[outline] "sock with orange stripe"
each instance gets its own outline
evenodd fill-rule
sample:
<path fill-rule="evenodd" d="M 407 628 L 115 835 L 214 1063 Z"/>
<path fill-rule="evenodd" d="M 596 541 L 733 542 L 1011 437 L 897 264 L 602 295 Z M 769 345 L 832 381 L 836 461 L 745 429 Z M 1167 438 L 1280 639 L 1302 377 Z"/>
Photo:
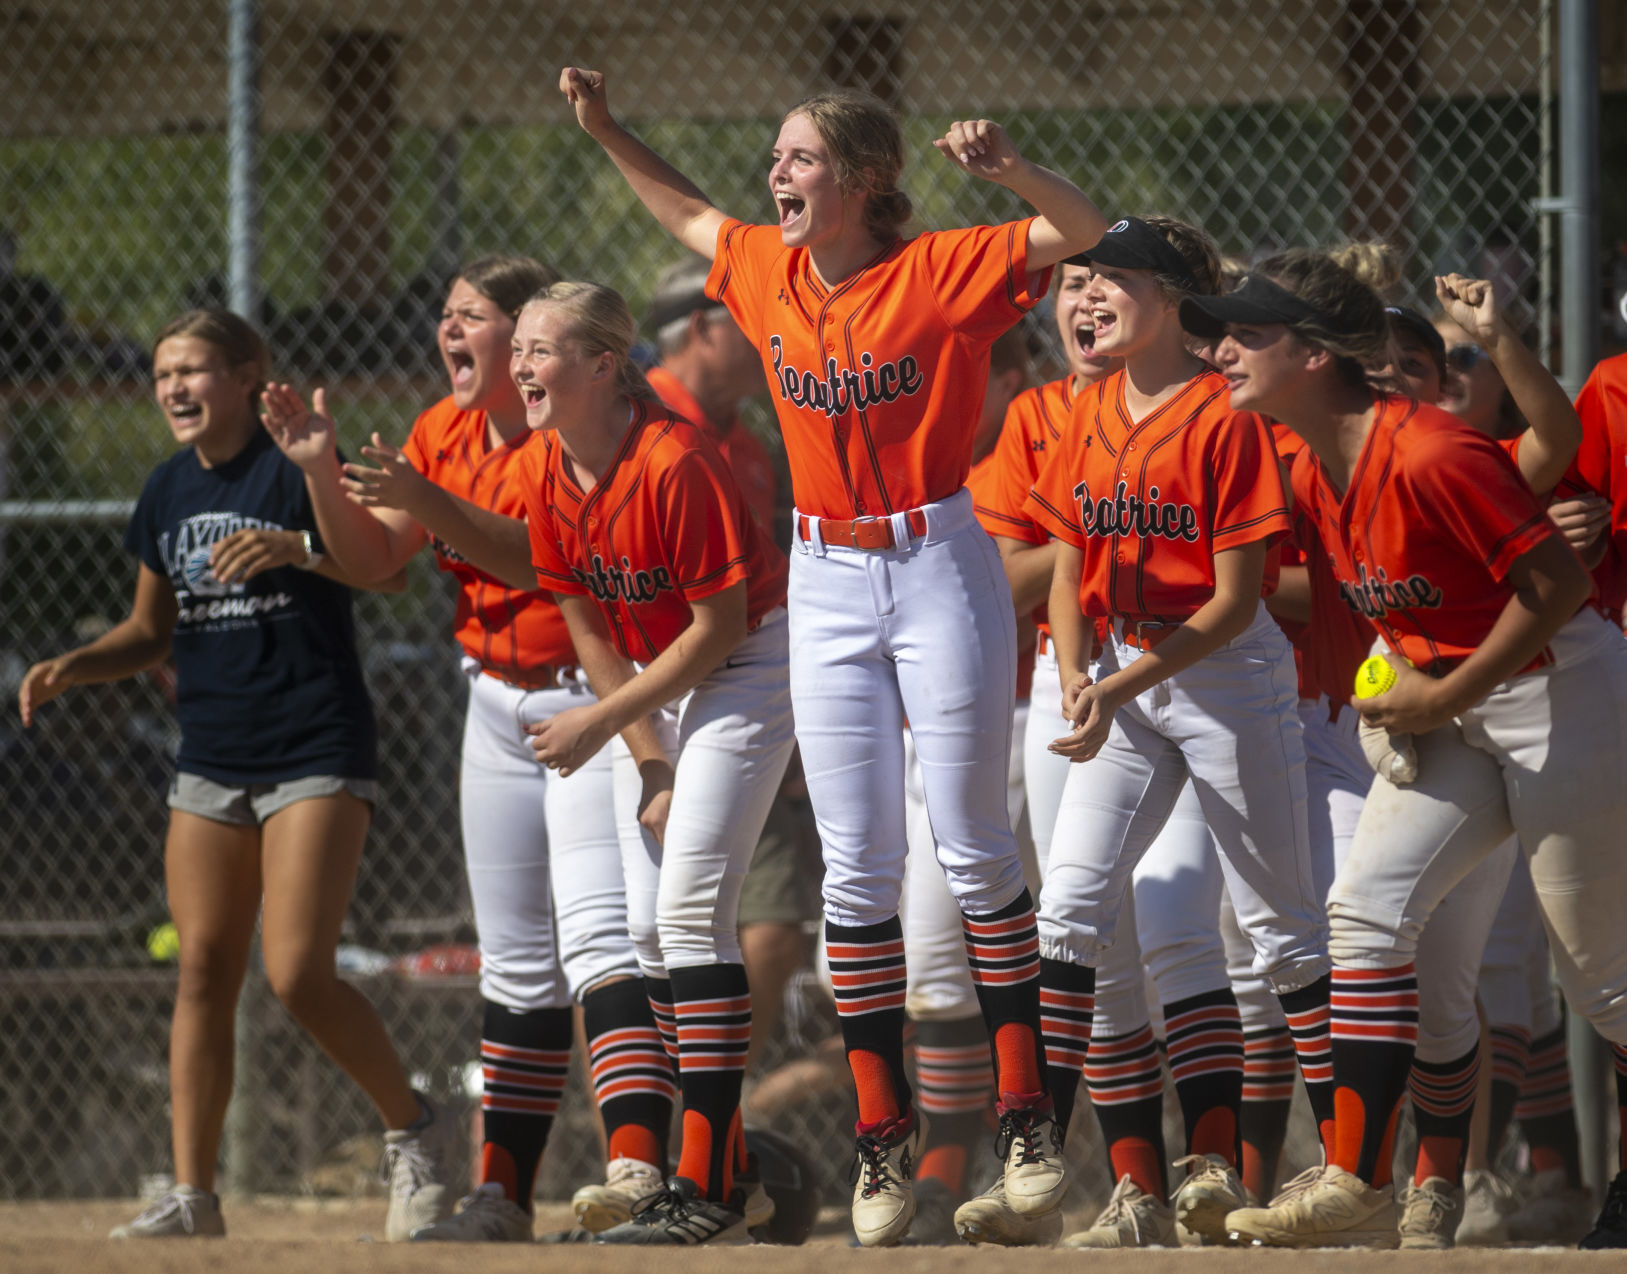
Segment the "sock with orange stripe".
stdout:
<path fill-rule="evenodd" d="M 672 986 L 669 978 L 656 978 L 645 975 L 643 983 L 654 1023 L 663 1047 L 669 1059 L 675 1078 L 678 1070 L 678 1045 Z"/>
<path fill-rule="evenodd" d="M 1022 1109 L 1048 1106 L 1048 1087 L 1040 1038 L 1040 988 L 1037 922 L 1031 898 L 1026 887 L 1012 903 L 994 913 L 977 915 L 963 914 L 962 925 L 969 967 L 995 1060 L 997 1091 L 1003 1106 Z"/>
<path fill-rule="evenodd" d="M 926 1020 L 916 1021 L 916 1071 L 919 1108 L 928 1119 L 928 1139 L 916 1169 L 916 1179 L 930 1178 L 942 1181 L 956 1199 L 963 1196 L 966 1164 L 987 1133 L 986 1118 L 994 1097 L 994 1072 L 988 1038 L 981 1017 L 948 1021 Z"/>
<path fill-rule="evenodd" d="M 1329 1162 L 1378 1188 L 1391 1183 L 1395 1120 L 1408 1083 L 1417 1039 L 1418 995 L 1415 967 L 1410 963 L 1385 969 L 1334 967 L 1332 971 L 1331 1044 L 1334 1083 L 1335 1135 Z"/>
<path fill-rule="evenodd" d="M 1488 1159 L 1494 1159 L 1500 1151 L 1513 1115 L 1528 1061 L 1531 1045 L 1529 1029 L 1511 1024 L 1491 1024 L 1489 1029 L 1492 1076 L 1489 1098 L 1487 1148 Z"/>
<path fill-rule="evenodd" d="M 1245 1187 L 1259 1200 L 1269 1200 L 1275 1192 L 1280 1157 L 1286 1138 L 1297 1069 L 1293 1039 L 1286 1027 L 1245 1032 L 1243 1037 L 1244 1055 L 1239 1130 L 1241 1146 L 1240 1173 Z"/>
<path fill-rule="evenodd" d="M 1563 1021 L 1556 1029 L 1533 1040 L 1515 1112 L 1531 1154 L 1532 1171 L 1537 1173 L 1563 1168 L 1568 1185 L 1574 1189 L 1582 1184 L 1577 1126 L 1565 1028 Z"/>
<path fill-rule="evenodd" d="M 1163 1006 L 1168 1063 L 1184 1120 L 1188 1154 L 1219 1155 L 1234 1166 L 1238 1161 L 1238 1141 L 1244 1065 L 1244 1042 L 1238 1004 L 1230 987 L 1186 998 Z"/>
<path fill-rule="evenodd" d="M 517 1011 L 487 1000 L 484 1005 L 481 1043 L 483 1140 L 480 1165 L 480 1183 L 499 1183 L 510 1200 L 530 1212 L 536 1172 L 569 1072 L 574 1026 L 570 1008 Z"/>
<path fill-rule="evenodd" d="M 859 1132 L 865 1133 L 910 1114 L 912 1093 L 905 1073 L 903 1042 L 906 979 L 902 928 L 898 916 L 878 924 L 851 927 L 826 921 L 826 949 L 844 1045 L 857 1090 Z"/>
<path fill-rule="evenodd" d="M 1058 1127 L 1066 1134 L 1074 1109 L 1091 1037 L 1091 1022 L 1094 1009 L 1094 968 L 1042 957 L 1040 963 L 1040 999 L 1042 1036 L 1049 1090 Z"/>
<path fill-rule="evenodd" d="M 1323 1145 L 1324 1155 L 1331 1163 L 1335 1114 L 1333 1057 L 1330 1042 L 1329 1004 L 1332 984 L 1331 976 L 1324 976 L 1305 987 L 1277 995 L 1294 1042 L 1295 1051 L 1313 1118 Z"/>
<path fill-rule="evenodd" d="M 1115 1182 L 1127 1174 L 1143 1192 L 1165 1201 L 1168 1197 L 1167 1165 L 1162 1126 L 1163 1073 L 1156 1040 L 1149 1024 L 1134 1032 L 1114 1037 L 1092 1036 L 1084 1067 L 1085 1078 L 1106 1146 Z"/>
<path fill-rule="evenodd" d="M 658 1030 L 642 978 L 630 978 L 594 988 L 581 997 L 594 1092 L 606 1133 L 609 1159 L 632 1158 L 654 1165 L 665 1175 L 667 1168 L 667 1142 L 677 1087 L 671 1063 Z"/>
<path fill-rule="evenodd" d="M 1413 1182 L 1419 1184 L 1434 1176 L 1457 1186 L 1461 1181 L 1479 1072 L 1479 1044 L 1460 1057 L 1446 1062 L 1427 1062 L 1414 1057 L 1408 1080 L 1419 1144 Z"/>
<path fill-rule="evenodd" d="M 682 1142 L 676 1175 L 693 1182 L 706 1199 L 726 1202 L 732 1190 L 740 1123 L 740 1097 L 751 1022 L 749 988 L 743 964 L 721 963 L 712 965 L 668 969 L 674 1000 L 679 1059 L 679 1080 L 683 1103 Z"/>

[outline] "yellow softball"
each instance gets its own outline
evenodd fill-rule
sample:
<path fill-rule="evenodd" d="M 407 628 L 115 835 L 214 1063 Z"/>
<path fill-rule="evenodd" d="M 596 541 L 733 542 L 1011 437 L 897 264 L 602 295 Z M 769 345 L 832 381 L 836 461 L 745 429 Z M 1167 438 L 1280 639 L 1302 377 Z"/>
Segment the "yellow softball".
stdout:
<path fill-rule="evenodd" d="M 171 922 L 167 922 L 152 929 L 147 938 L 146 945 L 148 953 L 155 962 L 171 962 L 177 960 L 179 953 L 179 940 L 175 925 Z"/>
<path fill-rule="evenodd" d="M 1383 694 L 1392 688 L 1397 679 L 1396 671 L 1383 656 L 1371 656 L 1362 663 L 1356 674 L 1354 692 L 1356 698 L 1363 699 Z"/>

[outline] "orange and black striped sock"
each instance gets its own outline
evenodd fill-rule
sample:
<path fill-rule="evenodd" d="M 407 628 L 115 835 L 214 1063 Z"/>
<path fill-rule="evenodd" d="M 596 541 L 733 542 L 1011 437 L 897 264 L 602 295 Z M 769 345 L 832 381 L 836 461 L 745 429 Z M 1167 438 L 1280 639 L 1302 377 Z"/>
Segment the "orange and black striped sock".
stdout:
<path fill-rule="evenodd" d="M 1563 1169 L 1568 1185 L 1574 1188 L 1582 1184 L 1577 1123 L 1575 1114 L 1565 1026 L 1562 1022 L 1557 1028 L 1533 1040 L 1515 1112 L 1530 1151 L 1533 1172 Z"/>
<path fill-rule="evenodd" d="M 989 1038 L 993 1041 L 997 1091 L 1004 1103 L 1021 1109 L 1043 1104 L 1048 1092 L 1041 1042 L 1040 983 L 1037 922 L 1030 894 L 1025 888 L 1011 904 L 991 914 L 963 915 L 962 926 L 970 971 Z"/>
<path fill-rule="evenodd" d="M 679 1049 L 679 1079 L 683 1100 L 683 1136 L 677 1175 L 695 1183 L 707 1200 L 727 1200 L 732 1190 L 740 1125 L 740 1096 L 750 1032 L 751 998 L 743 964 L 722 963 L 705 966 L 670 969 Z"/>
<path fill-rule="evenodd" d="M 1417 1038 L 1418 996 L 1415 967 L 1410 963 L 1385 969 L 1333 967 L 1330 1029 L 1334 1095 L 1334 1144 L 1328 1161 L 1378 1188 L 1390 1182 L 1395 1121 L 1406 1090 Z"/>
<path fill-rule="evenodd" d="M 1091 1037 L 1091 1022 L 1094 1005 L 1094 968 L 1042 957 L 1040 979 L 1041 1027 L 1049 1090 L 1057 1123 L 1065 1135 L 1071 1121 Z"/>
<path fill-rule="evenodd" d="M 1289 1027 L 1312 1115 L 1323 1144 L 1324 1154 L 1331 1163 L 1334 1131 L 1334 1071 L 1330 1041 L 1330 1014 L 1331 976 L 1324 976 L 1307 986 L 1278 996 Z"/>
<path fill-rule="evenodd" d="M 1244 1033 L 1244 1066 L 1239 1128 L 1241 1147 L 1240 1171 L 1244 1185 L 1257 1199 L 1266 1200 L 1274 1195 L 1280 1158 L 1286 1137 L 1297 1070 L 1293 1040 L 1286 1026 Z"/>
<path fill-rule="evenodd" d="M 1434 1176 L 1456 1186 L 1461 1182 L 1479 1071 L 1478 1044 L 1461 1057 L 1444 1062 L 1428 1062 L 1414 1058 L 1408 1080 L 1419 1144 L 1413 1181 L 1417 1185 Z"/>
<path fill-rule="evenodd" d="M 606 1131 L 609 1159 L 632 1158 L 655 1165 L 664 1175 L 667 1169 L 667 1144 L 673 1107 L 678 1091 L 673 1069 L 654 1019 L 649 996 L 641 979 L 632 978 L 597 987 L 581 997 L 594 1094 Z"/>
<path fill-rule="evenodd" d="M 988 1040 L 981 1017 L 948 1021 L 923 1020 L 916 1023 L 916 1077 L 919 1108 L 928 1119 L 928 1138 L 916 1171 L 916 1179 L 931 1178 L 942 1181 L 954 1197 L 963 1197 L 966 1164 L 986 1137 L 988 1115 L 994 1100 L 994 1069 Z"/>
<path fill-rule="evenodd" d="M 1163 1070 L 1156 1040 L 1149 1024 L 1133 1032 L 1115 1037 L 1092 1036 L 1083 1071 L 1109 1156 L 1114 1180 L 1128 1175 L 1143 1192 L 1162 1200 L 1168 1200 L 1167 1164 L 1162 1127 Z"/>
<path fill-rule="evenodd" d="M 1511 1024 L 1492 1024 L 1489 1029 L 1492 1076 L 1489 1099 L 1487 1146 L 1488 1157 L 1494 1159 L 1500 1151 L 1513 1115 L 1529 1058 L 1531 1043 L 1529 1029 Z"/>
<path fill-rule="evenodd" d="M 529 1211 L 536 1173 L 568 1077 L 574 1029 L 572 1010 L 563 1007 L 519 1012 L 489 1001 L 484 1004 L 481 1047 L 483 1139 L 480 1170 L 482 1183 L 497 1182 L 511 1201 Z"/>
<path fill-rule="evenodd" d="M 1244 1041 L 1237 1000 L 1229 987 L 1175 1001 L 1163 1007 L 1168 1064 L 1183 1115 L 1188 1154 L 1219 1155 L 1234 1166 L 1238 1161 L 1238 1142 L 1244 1071 Z"/>
<path fill-rule="evenodd" d="M 826 921 L 826 951 L 845 1048 L 857 1089 L 858 1121 L 861 1132 L 903 1117 L 910 1111 L 912 1094 L 905 1072 L 903 1042 L 906 979 L 902 927 L 897 916 L 876 925 L 846 926 Z"/>

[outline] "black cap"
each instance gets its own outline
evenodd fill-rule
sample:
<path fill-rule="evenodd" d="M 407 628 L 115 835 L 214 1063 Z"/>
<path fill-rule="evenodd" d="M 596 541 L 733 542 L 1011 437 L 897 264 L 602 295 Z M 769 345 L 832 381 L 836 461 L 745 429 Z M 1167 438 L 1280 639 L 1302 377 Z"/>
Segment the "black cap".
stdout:
<path fill-rule="evenodd" d="M 678 294 L 657 299 L 648 316 L 648 326 L 651 331 L 657 333 L 668 324 L 697 311 L 723 308 L 720 303 L 707 297 L 703 286 L 698 286 L 692 290 L 684 290 Z"/>
<path fill-rule="evenodd" d="M 1387 306 L 1385 310 L 1393 329 L 1401 328 L 1418 339 L 1431 354 L 1438 367 L 1444 372 L 1446 365 L 1446 345 L 1443 336 L 1423 314 L 1409 307 L 1399 306 Z"/>
<path fill-rule="evenodd" d="M 1224 334 L 1225 323 L 1271 324 L 1314 323 L 1331 332 L 1340 332 L 1342 327 L 1327 314 L 1261 275 L 1250 272 L 1231 292 L 1216 296 L 1187 296 L 1180 304 L 1179 316 L 1182 327 L 1188 332 L 1206 339 L 1214 339 Z"/>
<path fill-rule="evenodd" d="M 1112 225 L 1095 245 L 1087 251 L 1065 259 L 1064 264 L 1085 266 L 1098 265 L 1121 268 L 1149 270 L 1173 276 L 1191 291 L 1200 286 L 1187 259 L 1161 234 L 1139 218 L 1124 218 Z"/>

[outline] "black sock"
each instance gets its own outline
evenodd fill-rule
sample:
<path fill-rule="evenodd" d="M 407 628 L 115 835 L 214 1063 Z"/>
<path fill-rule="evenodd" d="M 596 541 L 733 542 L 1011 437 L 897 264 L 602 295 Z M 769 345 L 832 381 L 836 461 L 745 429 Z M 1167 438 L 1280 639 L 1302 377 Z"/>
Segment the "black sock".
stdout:
<path fill-rule="evenodd" d="M 1479 1066 L 1478 1044 L 1461 1057 L 1437 1064 L 1414 1058 L 1409 1081 L 1419 1146 L 1414 1181 L 1417 1185 L 1434 1176 L 1455 1185 L 1461 1182 L 1474 1106 Z"/>
<path fill-rule="evenodd" d="M 677 1174 L 695 1183 L 708 1200 L 728 1200 L 732 1188 L 740 1126 L 740 1096 L 750 1032 L 750 992 L 743 964 L 721 963 L 712 965 L 670 969 L 679 1044 L 679 1078 L 683 1101 L 683 1142 Z"/>
<path fill-rule="evenodd" d="M 1037 922 L 1030 895 L 1025 888 L 1014 901 L 995 913 L 963 916 L 962 924 L 969 965 L 996 1068 L 996 1091 L 1001 1094 L 1038 1102 L 1048 1090 L 1040 1031 L 1040 989 Z"/>
<path fill-rule="evenodd" d="M 1042 1038 L 1049 1087 L 1058 1127 L 1066 1134 L 1074 1109 L 1091 1036 L 1091 1020 L 1094 1003 L 1094 968 L 1042 957 L 1040 963 L 1040 995 Z"/>
<path fill-rule="evenodd" d="M 1163 1067 L 1156 1040 L 1149 1024 L 1127 1034 L 1111 1037 L 1093 1034 L 1084 1070 L 1092 1103 L 1102 1131 L 1115 1181 L 1128 1175 L 1144 1193 L 1168 1200 L 1167 1158 L 1162 1125 Z"/>
<path fill-rule="evenodd" d="M 573 1013 L 568 1007 L 518 1012 L 487 1000 L 484 1006 L 481 1048 L 483 1072 L 481 1181 L 500 1183 L 509 1199 L 529 1211 L 538 1166 L 568 1076 L 573 1037 Z"/>
<path fill-rule="evenodd" d="M 1297 990 L 1279 994 L 1278 999 L 1287 1019 L 1312 1115 L 1328 1162 L 1332 1162 L 1335 1113 L 1333 1052 L 1330 1041 L 1330 1016 L 1331 974 Z"/>
<path fill-rule="evenodd" d="M 905 1071 L 903 1042 L 906 976 L 901 922 L 897 916 L 875 925 L 845 926 L 826 920 L 826 946 L 843 1040 L 858 1095 L 860 1127 L 867 1130 L 910 1114 L 912 1094 Z"/>
<path fill-rule="evenodd" d="M 1183 1114 L 1188 1154 L 1218 1154 L 1234 1165 L 1238 1163 L 1238 1140 L 1243 1083 L 1244 1043 L 1238 1004 L 1230 987 L 1182 999 L 1164 1006 L 1168 1063 Z"/>
<path fill-rule="evenodd" d="M 987 1120 L 994 1098 L 994 1073 L 988 1037 L 981 1016 L 950 1021 L 924 1020 L 915 1022 L 916 1085 L 919 1107 L 928 1120 L 928 1137 L 916 1166 L 916 1180 L 931 1178 L 943 1182 L 954 1198 L 963 1197 L 966 1165 L 987 1137 Z"/>
<path fill-rule="evenodd" d="M 664 1176 L 667 1169 L 667 1143 L 677 1088 L 671 1063 L 660 1036 L 643 978 L 628 978 L 589 990 L 582 1000 L 593 1087 L 606 1133 L 609 1159 L 633 1158 L 655 1165 Z"/>
<path fill-rule="evenodd" d="M 1334 967 L 1331 980 L 1338 993 L 1331 1012 L 1331 1044 L 1337 1114 L 1336 1139 L 1328 1161 L 1377 1188 L 1391 1183 L 1395 1120 L 1408 1085 L 1417 1039 L 1418 997 L 1415 967 L 1410 963 L 1385 969 Z"/>

